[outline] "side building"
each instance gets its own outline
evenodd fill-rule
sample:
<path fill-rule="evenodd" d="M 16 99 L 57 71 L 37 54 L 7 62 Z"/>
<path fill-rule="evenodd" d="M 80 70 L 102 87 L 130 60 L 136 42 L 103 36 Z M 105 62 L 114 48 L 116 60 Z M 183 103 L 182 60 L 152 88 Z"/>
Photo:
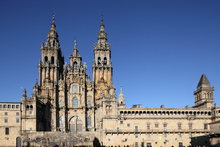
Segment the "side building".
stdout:
<path fill-rule="evenodd" d="M 11 146 L 15 146 L 17 141 L 17 145 L 21 145 L 21 104 L 18 102 L 0 102 L 0 140 L 0 146 L 4 147 Z"/>
<path fill-rule="evenodd" d="M 20 103 L 0 103 L 0 132 L 0 146 L 32 146 L 40 146 L 40 144 L 31 142 L 37 136 L 50 133 L 58 132 L 74 134 L 85 133 L 93 134 L 102 146 L 106 146 L 153 147 L 151 146 L 175 147 L 190 146 L 192 142 L 192 138 L 209 135 L 210 131 L 209 124 L 220 120 L 220 107 L 215 107 L 213 94 L 214 90 L 206 76 L 203 74 L 194 93 L 195 99 L 195 105 L 191 107 L 179 108 L 166 108 L 162 106 L 159 108 L 142 108 L 141 105 L 135 105 L 131 108 L 126 107 L 125 99 L 122 88 L 118 97 L 115 92 L 116 90 L 113 81 L 113 65 L 111 59 L 111 47 L 108 41 L 103 18 L 100 25 L 100 29 L 98 33 L 97 42 L 94 46 L 94 57 L 92 67 L 92 80 L 87 73 L 87 65 L 83 63 L 75 40 L 71 54 L 69 57 L 69 61 L 65 64 L 60 46 L 59 37 L 56 28 L 54 17 L 53 16 L 51 25 L 46 40 L 41 46 L 41 57 L 38 65 L 39 79 L 33 86 L 33 93 L 29 97 L 24 89 Z"/>

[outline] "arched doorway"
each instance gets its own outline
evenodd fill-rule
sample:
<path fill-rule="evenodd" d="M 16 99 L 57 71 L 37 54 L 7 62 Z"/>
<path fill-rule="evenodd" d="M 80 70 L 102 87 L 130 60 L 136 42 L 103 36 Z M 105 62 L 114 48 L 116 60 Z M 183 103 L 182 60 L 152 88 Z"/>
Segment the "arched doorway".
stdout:
<path fill-rule="evenodd" d="M 21 137 L 17 137 L 16 140 L 16 147 L 21 147 Z"/>
<path fill-rule="evenodd" d="M 69 128 L 70 132 L 75 132 L 75 133 L 83 131 L 82 130 L 82 121 L 79 117 L 75 116 L 71 118 L 69 122 Z"/>

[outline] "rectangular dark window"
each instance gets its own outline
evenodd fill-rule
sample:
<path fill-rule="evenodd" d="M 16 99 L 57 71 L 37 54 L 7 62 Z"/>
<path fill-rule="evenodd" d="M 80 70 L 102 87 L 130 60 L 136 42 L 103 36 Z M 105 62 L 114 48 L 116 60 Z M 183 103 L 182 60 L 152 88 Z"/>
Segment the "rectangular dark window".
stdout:
<path fill-rule="evenodd" d="M 9 135 L 9 128 L 5 128 L 5 135 Z"/>
<path fill-rule="evenodd" d="M 181 130 L 182 128 L 182 124 L 180 123 L 178 123 L 178 129 Z"/>
<path fill-rule="evenodd" d="M 120 124 L 123 124 L 123 121 L 120 121 Z"/>
<path fill-rule="evenodd" d="M 192 123 L 189 123 L 189 130 L 192 130 Z"/>
<path fill-rule="evenodd" d="M 208 124 L 204 124 L 204 129 L 207 130 L 208 128 Z"/>
<path fill-rule="evenodd" d="M 19 123 L 20 121 L 20 119 L 18 118 L 16 118 L 16 123 Z"/>
<path fill-rule="evenodd" d="M 8 119 L 6 117 L 4 120 L 5 123 L 8 123 Z"/>
<path fill-rule="evenodd" d="M 16 116 L 19 116 L 19 112 L 16 112 Z"/>
<path fill-rule="evenodd" d="M 19 105 L 16 105 L 16 108 L 19 108 Z"/>
<path fill-rule="evenodd" d="M 167 127 L 167 123 L 164 123 L 163 126 L 165 130 Z"/>
<path fill-rule="evenodd" d="M 128 122 L 127 127 L 130 127 L 130 123 L 129 124 Z"/>
<path fill-rule="evenodd" d="M 147 128 L 149 131 L 150 127 L 150 123 L 147 124 Z"/>
<path fill-rule="evenodd" d="M 135 142 L 135 147 L 138 147 L 138 142 Z"/>
<path fill-rule="evenodd" d="M 158 128 L 159 126 L 159 124 L 157 123 L 155 123 L 155 128 Z"/>
<path fill-rule="evenodd" d="M 5 114 L 6 117 L 8 114 L 8 112 L 3 113 Z"/>
<path fill-rule="evenodd" d="M 135 132 L 138 132 L 138 126 L 135 126 Z"/>

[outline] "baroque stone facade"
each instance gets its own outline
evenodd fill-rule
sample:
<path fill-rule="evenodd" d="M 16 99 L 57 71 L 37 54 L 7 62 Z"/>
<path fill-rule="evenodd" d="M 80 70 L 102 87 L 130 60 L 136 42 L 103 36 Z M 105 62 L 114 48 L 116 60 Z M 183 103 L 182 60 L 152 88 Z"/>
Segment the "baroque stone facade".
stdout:
<path fill-rule="evenodd" d="M 75 40 L 73 51 L 69 58 L 69 63 L 65 65 L 56 29 L 55 21 L 53 17 L 50 29 L 48 33 L 46 42 L 41 45 L 41 58 L 38 65 L 39 75 L 39 81 L 34 85 L 32 95 L 28 98 L 25 89 L 20 103 L 0 103 L 0 110 L 1 114 L 0 127 L 1 132 L 0 139 L 0 146 L 18 146 L 24 142 L 22 139 L 26 135 L 32 136 L 44 132 L 70 132 L 74 133 L 85 132 L 93 133 L 103 146 L 123 146 L 160 147 L 171 146 L 175 147 L 180 146 L 189 146 L 191 142 L 191 138 L 194 137 L 206 135 L 210 133 L 209 122 L 220 120 L 220 108 L 213 105 L 214 101 L 213 94 L 214 89 L 211 86 L 206 76 L 202 75 L 196 90 L 194 93 L 195 97 L 195 104 L 193 107 L 177 108 L 164 108 L 162 105 L 161 108 L 142 108 L 141 105 L 135 105 L 131 108 L 127 108 L 125 104 L 125 98 L 121 89 L 118 99 L 115 93 L 115 88 L 112 81 L 112 77 L 113 69 L 111 59 L 111 50 L 108 42 L 104 24 L 102 20 L 98 34 L 98 40 L 94 47 L 94 58 L 92 67 L 93 75 L 92 81 L 87 73 L 87 66 L 82 63 L 82 58 L 79 53 Z"/>

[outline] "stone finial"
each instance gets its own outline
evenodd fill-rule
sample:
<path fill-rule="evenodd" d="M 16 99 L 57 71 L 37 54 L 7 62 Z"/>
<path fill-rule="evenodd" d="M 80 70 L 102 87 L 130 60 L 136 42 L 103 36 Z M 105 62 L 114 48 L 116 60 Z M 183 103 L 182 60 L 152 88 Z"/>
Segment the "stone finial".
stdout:
<path fill-rule="evenodd" d="M 52 18 L 52 24 L 56 23 L 55 22 L 55 13 L 53 13 Z"/>
<path fill-rule="evenodd" d="M 78 41 L 74 40 L 74 49 L 77 49 L 77 42 Z"/>
<path fill-rule="evenodd" d="M 27 92 L 25 88 L 23 91 L 23 95 L 21 96 L 26 97 L 27 97 Z"/>

